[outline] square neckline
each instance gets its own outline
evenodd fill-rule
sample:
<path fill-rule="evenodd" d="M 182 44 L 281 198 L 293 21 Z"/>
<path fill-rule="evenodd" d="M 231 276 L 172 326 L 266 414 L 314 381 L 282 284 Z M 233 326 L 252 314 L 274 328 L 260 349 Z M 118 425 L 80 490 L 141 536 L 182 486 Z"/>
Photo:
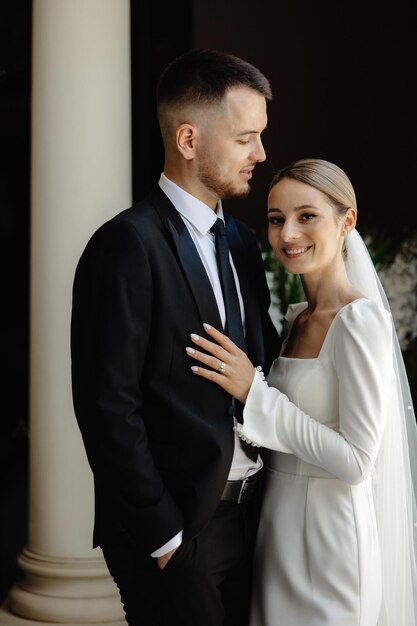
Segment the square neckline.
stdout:
<path fill-rule="evenodd" d="M 288 361 L 304 361 L 308 362 L 317 361 L 320 357 L 322 353 L 328 338 L 331 330 L 336 320 L 344 309 L 351 305 L 355 303 L 363 300 L 367 301 L 369 299 L 364 296 L 357 298 L 346 304 L 338 310 L 336 314 L 332 320 L 329 326 L 317 356 L 308 358 L 298 357 L 290 357 L 279 355 L 277 359 L 284 359 Z M 282 347 L 284 347 L 289 336 L 291 332 L 293 325 L 295 321 L 302 312 L 308 308 L 308 304 L 309 303 L 305 302 L 306 306 L 294 317 L 290 323 L 286 337 L 283 342 Z M 304 304 L 302 301 L 296 304 Z"/>

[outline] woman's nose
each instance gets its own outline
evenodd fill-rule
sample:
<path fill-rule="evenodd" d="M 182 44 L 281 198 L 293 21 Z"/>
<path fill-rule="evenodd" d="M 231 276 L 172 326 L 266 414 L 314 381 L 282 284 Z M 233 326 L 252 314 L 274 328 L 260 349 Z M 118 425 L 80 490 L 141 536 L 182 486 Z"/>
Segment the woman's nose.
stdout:
<path fill-rule="evenodd" d="M 283 240 L 288 242 L 295 240 L 299 238 L 300 232 L 297 223 L 290 220 L 286 220 L 281 230 L 281 236 Z"/>

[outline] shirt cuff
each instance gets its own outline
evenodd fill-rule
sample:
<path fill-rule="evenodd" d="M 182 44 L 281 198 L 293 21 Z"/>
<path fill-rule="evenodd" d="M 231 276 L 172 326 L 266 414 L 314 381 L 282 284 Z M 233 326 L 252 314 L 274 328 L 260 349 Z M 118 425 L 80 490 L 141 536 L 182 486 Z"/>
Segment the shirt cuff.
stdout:
<path fill-rule="evenodd" d="M 151 557 L 157 558 L 162 556 L 166 554 L 172 550 L 179 547 L 182 542 L 183 531 L 181 530 L 179 533 L 161 547 L 155 551 L 151 553 Z"/>

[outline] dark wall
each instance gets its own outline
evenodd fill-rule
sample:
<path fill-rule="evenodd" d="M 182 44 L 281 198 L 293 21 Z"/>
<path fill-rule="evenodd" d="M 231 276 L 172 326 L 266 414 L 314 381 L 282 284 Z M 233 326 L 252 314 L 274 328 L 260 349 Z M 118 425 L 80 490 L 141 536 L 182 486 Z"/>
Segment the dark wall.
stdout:
<path fill-rule="evenodd" d="M 265 196 L 267 185 L 275 170 L 297 157 L 318 157 L 333 161 L 343 168 L 352 180 L 358 196 L 359 216 L 358 230 L 377 229 L 402 238 L 404 231 L 417 227 L 414 186 L 416 178 L 416 98 L 412 91 L 416 73 L 413 3 L 400 0 L 389 2 L 370 0 L 359 2 L 264 0 L 254 3 L 247 0 L 200 0 L 195 3 L 194 46 L 199 47 L 217 47 L 243 57 L 257 65 L 271 81 L 274 97 L 269 106 L 269 125 L 264 137 L 268 160 L 254 174 L 253 192 L 247 203 L 229 203 L 229 208 L 242 216 L 259 230 L 265 227 Z"/>
<path fill-rule="evenodd" d="M 31 14 L 31 3 L 27 0 L 0 3 L 0 257 L 1 279 L 0 333 L 1 357 L 0 488 L 0 602 L 8 588 L 19 574 L 15 556 L 27 540 L 27 456 L 28 448 L 27 425 L 28 383 L 28 317 L 29 295 L 28 291 L 29 223 L 30 94 Z"/>
<path fill-rule="evenodd" d="M 163 168 L 163 149 L 155 109 L 155 91 L 159 76 L 166 65 L 174 58 L 192 48 L 193 9 L 193 0 L 179 0 L 165 4 L 162 8 L 158 2 L 131 0 L 132 82 L 132 144 L 133 166 L 133 201 L 139 201 L 158 180 Z"/>

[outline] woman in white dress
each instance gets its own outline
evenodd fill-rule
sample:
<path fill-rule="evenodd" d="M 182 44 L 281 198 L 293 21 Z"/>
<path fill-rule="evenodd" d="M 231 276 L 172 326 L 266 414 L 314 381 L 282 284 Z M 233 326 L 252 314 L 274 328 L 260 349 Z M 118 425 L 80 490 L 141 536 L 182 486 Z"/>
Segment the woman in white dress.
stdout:
<path fill-rule="evenodd" d="M 416 425 L 405 371 L 388 304 L 363 242 L 355 229 L 357 213 L 355 194 L 347 175 L 337 166 L 321 159 L 303 159 L 280 171 L 272 181 L 268 198 L 269 242 L 277 258 L 289 272 L 300 275 L 307 301 L 288 307 L 283 347 L 266 378 L 226 336 L 206 325 L 213 342 L 193 334 L 194 347 L 186 352 L 207 367 L 193 366 L 193 372 L 215 382 L 245 404 L 243 423 L 235 426 L 239 435 L 253 444 L 275 451 L 265 457 L 267 481 L 257 540 L 251 626 L 417 626 L 417 610 L 415 466 L 417 455 Z"/>

